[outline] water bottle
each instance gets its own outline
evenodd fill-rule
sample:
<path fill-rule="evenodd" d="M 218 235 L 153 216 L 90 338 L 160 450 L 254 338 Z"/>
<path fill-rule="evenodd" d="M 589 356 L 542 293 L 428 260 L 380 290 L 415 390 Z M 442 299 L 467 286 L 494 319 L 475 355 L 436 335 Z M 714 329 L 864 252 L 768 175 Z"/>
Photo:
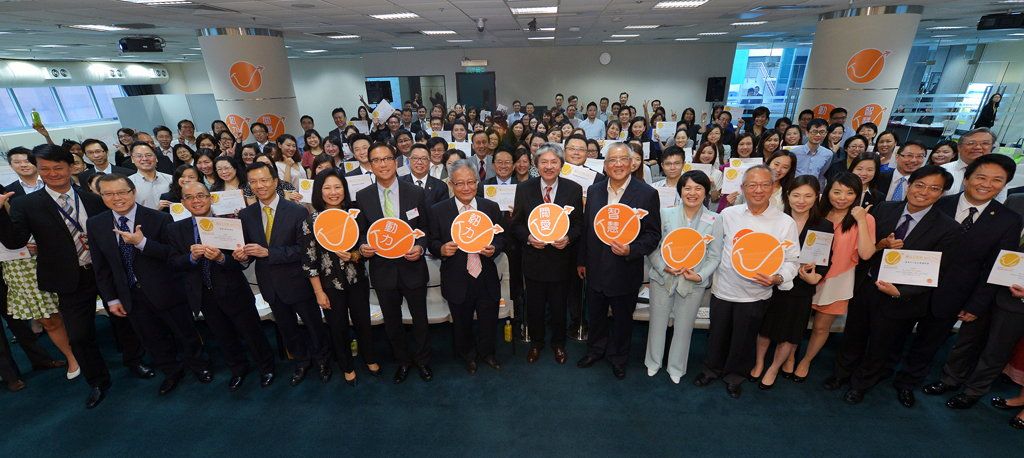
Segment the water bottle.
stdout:
<path fill-rule="evenodd" d="M 507 344 L 508 343 L 512 342 L 512 327 L 511 320 L 506 320 L 506 322 L 504 326 L 504 340 Z"/>
<path fill-rule="evenodd" d="M 351 342 L 350 346 L 351 348 L 351 352 L 353 357 L 358 356 L 358 346 L 357 342 L 354 338 Z"/>
<path fill-rule="evenodd" d="M 33 127 L 38 127 L 42 126 L 42 122 L 40 113 L 34 108 L 31 111 L 32 128 Z"/>

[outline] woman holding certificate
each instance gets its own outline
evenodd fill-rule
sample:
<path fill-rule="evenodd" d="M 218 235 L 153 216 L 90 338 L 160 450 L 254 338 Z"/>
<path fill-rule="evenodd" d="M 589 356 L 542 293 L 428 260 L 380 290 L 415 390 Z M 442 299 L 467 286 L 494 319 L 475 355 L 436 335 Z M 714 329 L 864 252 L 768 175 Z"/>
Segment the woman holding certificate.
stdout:
<path fill-rule="evenodd" d="M 816 286 L 828 270 L 827 266 L 801 260 L 797 276 L 793 279 L 791 288 L 784 290 L 777 286 L 773 292 L 757 338 L 757 350 L 755 364 L 750 374 L 750 381 L 760 379 L 758 387 L 763 390 L 772 389 L 783 364 L 791 364 L 797 346 L 803 339 L 810 313 L 811 300 Z M 802 175 L 795 178 L 784 199 L 784 213 L 790 215 L 796 223 L 801 247 L 815 238 L 814 232 L 832 234 L 833 230 L 832 224 L 821 216 L 818 209 L 819 183 L 814 176 Z M 774 358 L 769 367 L 765 370 L 764 359 L 771 341 L 776 343 Z"/>

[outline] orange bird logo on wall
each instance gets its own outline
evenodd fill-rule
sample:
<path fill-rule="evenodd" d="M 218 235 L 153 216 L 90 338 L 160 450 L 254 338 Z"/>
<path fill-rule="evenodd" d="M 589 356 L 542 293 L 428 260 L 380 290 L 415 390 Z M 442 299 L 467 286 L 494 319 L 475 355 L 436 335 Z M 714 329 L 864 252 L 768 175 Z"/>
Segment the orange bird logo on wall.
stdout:
<path fill-rule="evenodd" d="M 230 66 L 229 73 L 229 79 L 234 87 L 240 91 L 248 93 L 256 92 L 262 86 L 262 72 L 265 66 L 257 66 L 245 61 L 237 61 Z"/>
<path fill-rule="evenodd" d="M 883 51 L 873 48 L 869 48 L 856 52 L 848 61 L 846 67 L 846 73 L 849 80 L 854 83 L 863 84 L 869 83 L 878 77 L 884 68 L 886 57 L 892 53 L 890 50 Z"/>

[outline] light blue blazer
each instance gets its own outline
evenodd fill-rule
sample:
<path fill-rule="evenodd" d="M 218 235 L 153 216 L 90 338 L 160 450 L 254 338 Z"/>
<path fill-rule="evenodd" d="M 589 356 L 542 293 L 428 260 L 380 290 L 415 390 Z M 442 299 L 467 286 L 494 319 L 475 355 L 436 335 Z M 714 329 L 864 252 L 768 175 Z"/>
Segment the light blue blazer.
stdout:
<path fill-rule="evenodd" d="M 697 283 L 689 281 L 681 276 L 675 276 L 663 271 L 666 265 L 661 255 L 661 246 L 648 256 L 651 267 L 649 274 L 650 281 L 659 285 L 670 292 L 675 292 L 684 297 L 691 293 L 701 294 L 711 285 L 711 276 L 718 267 L 723 246 L 723 227 L 718 214 L 702 206 L 691 221 L 687 221 L 685 216 L 684 207 L 680 205 L 675 207 L 661 209 L 662 227 L 662 244 L 668 234 L 678 228 L 689 227 L 704 235 L 710 234 L 713 238 L 708 244 L 706 254 L 702 261 L 693 270 L 701 276 L 702 281 Z"/>

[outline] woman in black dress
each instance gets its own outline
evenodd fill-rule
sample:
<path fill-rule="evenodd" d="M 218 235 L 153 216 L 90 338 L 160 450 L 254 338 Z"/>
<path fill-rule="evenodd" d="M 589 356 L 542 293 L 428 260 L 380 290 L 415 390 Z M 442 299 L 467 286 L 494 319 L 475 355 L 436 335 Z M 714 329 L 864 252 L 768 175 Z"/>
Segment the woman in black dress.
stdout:
<path fill-rule="evenodd" d="M 991 128 L 994 124 L 997 110 L 1001 100 L 1002 94 L 997 93 L 992 95 L 987 103 L 982 108 L 975 123 L 974 128 Z"/>

